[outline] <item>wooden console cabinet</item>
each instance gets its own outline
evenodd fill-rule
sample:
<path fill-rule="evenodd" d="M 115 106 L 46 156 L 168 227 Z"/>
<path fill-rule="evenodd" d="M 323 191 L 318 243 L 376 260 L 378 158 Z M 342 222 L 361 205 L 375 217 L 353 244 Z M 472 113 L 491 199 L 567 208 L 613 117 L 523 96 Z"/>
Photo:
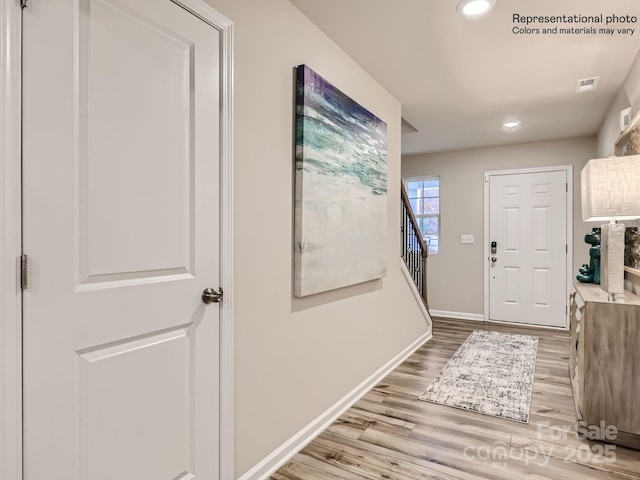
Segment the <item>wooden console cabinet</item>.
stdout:
<path fill-rule="evenodd" d="M 578 418 L 593 426 L 612 425 L 618 429 L 617 439 L 608 441 L 640 450 L 640 298 L 626 291 L 625 303 L 607 302 L 607 294 L 598 285 L 573 282 L 570 298 L 571 308 L 569 370 Z"/>

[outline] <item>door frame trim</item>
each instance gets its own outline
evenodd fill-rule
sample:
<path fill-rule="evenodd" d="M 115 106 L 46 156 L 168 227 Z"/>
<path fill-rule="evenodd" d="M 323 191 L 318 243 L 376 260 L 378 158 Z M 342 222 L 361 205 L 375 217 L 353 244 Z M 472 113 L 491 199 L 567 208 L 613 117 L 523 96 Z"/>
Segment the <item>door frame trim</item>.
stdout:
<path fill-rule="evenodd" d="M 22 478 L 22 338 L 21 334 L 22 316 L 22 298 L 17 267 L 22 245 L 21 138 L 21 64 L 22 10 L 18 0 L 0 0 L 0 70 L 2 77 L 0 93 L 0 183 L 2 190 L 0 197 L 0 253 L 2 257 L 2 268 L 0 276 L 0 293 L 2 300 L 0 311 L 0 368 L 2 375 L 0 386 L 0 417 L 3 427 L 0 437 L 4 447 L 0 449 L 0 480 L 14 480 Z M 220 479 L 234 478 L 233 351 L 233 107 L 233 23 L 201 0 L 171 0 L 220 31 L 220 90 L 221 109 L 220 156 L 220 282 L 226 291 L 220 310 Z"/>
<path fill-rule="evenodd" d="M 22 297 L 18 275 L 17 260 L 21 254 L 22 237 L 21 229 L 21 35 L 22 11 L 18 0 L 0 0 L 0 59 L 2 76 L 0 94 L 0 183 L 2 190 L 0 197 L 0 252 L 2 256 L 2 267 L 0 277 L 1 306 L 0 311 L 0 368 L 2 372 L 2 381 L 0 385 L 0 412 L 3 428 L 0 437 L 4 447 L 0 449 L 0 480 L 22 479 L 22 336 L 21 332 L 22 306 Z"/>
<path fill-rule="evenodd" d="M 233 220 L 233 133 L 234 29 L 233 22 L 202 0 L 170 0 L 219 30 L 220 36 L 220 191 L 220 283 L 224 290 L 224 300 L 220 305 L 220 360 L 219 383 L 220 388 L 219 445 L 219 480 L 234 478 L 234 380 L 233 347 L 234 343 L 233 260 Z"/>
<path fill-rule="evenodd" d="M 516 174 L 539 173 L 562 171 L 566 173 L 567 184 L 566 207 L 566 243 L 568 247 L 566 258 L 566 300 L 568 306 L 568 295 L 571 283 L 573 259 L 573 165 L 562 165 L 560 166 L 537 167 L 517 169 L 486 171 L 484 173 L 484 211 L 483 258 L 486 254 L 486 258 L 483 260 L 484 284 L 484 321 L 489 321 L 489 304 L 490 300 L 489 289 L 489 261 L 490 253 L 488 247 L 490 241 L 489 234 L 489 178 L 492 176 L 499 176 Z M 569 323 L 569 313 L 567 307 L 565 318 L 565 325 L 561 327 L 543 327 L 546 328 L 555 328 L 568 329 Z"/>
<path fill-rule="evenodd" d="M 233 244 L 233 119 L 234 43 L 234 29 L 231 21 L 202 0 L 170 0 L 216 28 L 220 33 L 220 196 L 220 283 L 224 290 L 224 300 L 220 305 L 220 359 L 219 382 L 220 391 L 219 428 L 219 480 L 234 478 L 234 406 L 233 323 Z"/>

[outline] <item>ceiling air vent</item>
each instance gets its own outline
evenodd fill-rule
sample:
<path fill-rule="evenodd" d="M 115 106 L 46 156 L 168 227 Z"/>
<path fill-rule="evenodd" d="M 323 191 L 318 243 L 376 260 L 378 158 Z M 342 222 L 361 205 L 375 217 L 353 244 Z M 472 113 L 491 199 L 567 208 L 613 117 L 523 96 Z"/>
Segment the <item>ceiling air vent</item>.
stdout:
<path fill-rule="evenodd" d="M 595 90 L 598 83 L 599 77 L 593 77 L 577 80 L 575 93 L 579 93 L 591 91 Z"/>

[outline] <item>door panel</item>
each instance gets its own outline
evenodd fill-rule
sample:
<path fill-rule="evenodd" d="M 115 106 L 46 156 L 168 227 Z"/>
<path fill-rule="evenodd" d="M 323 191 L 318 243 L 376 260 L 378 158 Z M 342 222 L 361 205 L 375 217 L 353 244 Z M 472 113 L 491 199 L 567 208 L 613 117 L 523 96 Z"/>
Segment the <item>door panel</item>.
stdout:
<path fill-rule="evenodd" d="M 519 208 L 512 208 L 504 208 L 504 231 L 505 235 L 504 240 L 504 248 L 505 252 L 517 253 L 519 251 L 520 243 L 520 230 L 518 226 L 520 223 L 520 212 Z"/>
<path fill-rule="evenodd" d="M 551 212 L 551 207 L 547 206 L 533 207 L 533 222 L 531 234 L 532 234 L 533 252 L 541 254 L 551 254 L 551 221 L 552 217 Z"/>
<path fill-rule="evenodd" d="M 566 273 L 567 249 L 566 171 L 551 171 L 549 172 L 489 175 L 489 241 L 497 242 L 497 253 L 489 255 L 496 258 L 495 263 L 489 258 L 489 319 L 496 320 L 550 326 L 564 326 L 566 322 Z"/>
<path fill-rule="evenodd" d="M 86 479 L 102 479 L 129 478 L 131 465 L 139 465 L 137 472 L 140 478 L 166 478 L 166 472 L 183 472 L 189 464 L 187 445 L 191 426 L 189 400 L 194 396 L 186 374 L 194 368 L 189 365 L 192 347 L 186 328 L 121 342 L 115 345 L 100 346 L 78 353 L 80 367 L 79 388 L 80 438 L 81 442 L 80 469 Z"/>
<path fill-rule="evenodd" d="M 505 282 L 505 286 L 504 303 L 507 304 L 520 305 L 520 269 L 517 267 L 504 267 Z"/>
<path fill-rule="evenodd" d="M 192 190 L 194 180 L 193 149 L 193 43 L 177 36 L 152 20 L 113 2 L 94 1 L 83 3 L 91 15 L 80 16 L 79 65 L 78 115 L 81 120 L 79 136 L 80 204 L 84 209 L 80 218 L 81 243 L 80 274 L 81 283 L 118 277 L 136 272 L 141 276 L 154 276 L 190 272 L 194 225 Z M 117 235 L 123 231 L 129 232 L 127 236 Z M 146 196 L 139 197 L 142 189 Z"/>
<path fill-rule="evenodd" d="M 533 273 L 533 306 L 540 306 L 551 307 L 551 288 L 552 282 L 551 273 L 551 269 L 547 268 L 534 268 Z"/>
<path fill-rule="evenodd" d="M 24 10 L 23 85 L 24 98 L 23 201 L 24 250 L 30 256 L 33 282 L 24 295 L 24 443 L 25 479 L 218 479 L 219 371 L 219 306 L 204 306 L 200 297 L 206 287 L 219 287 L 219 163 L 219 31 L 168 0 L 52 0 Z"/>

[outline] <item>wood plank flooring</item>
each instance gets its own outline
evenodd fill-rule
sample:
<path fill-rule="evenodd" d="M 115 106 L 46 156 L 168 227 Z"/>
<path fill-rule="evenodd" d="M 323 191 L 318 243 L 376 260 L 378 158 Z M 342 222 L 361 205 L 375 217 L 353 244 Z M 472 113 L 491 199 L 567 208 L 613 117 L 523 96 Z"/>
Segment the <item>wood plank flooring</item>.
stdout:
<path fill-rule="evenodd" d="M 459 479 L 466 480 L 489 479 L 552 479 L 556 480 L 597 479 L 640 479 L 640 451 L 581 440 L 576 433 L 576 416 L 568 373 L 568 332 L 479 322 L 434 318 L 434 338 L 419 349 L 291 460 L 271 476 L 271 480 L 322 480 L 353 479 L 388 480 Z M 540 336 L 529 425 L 420 401 L 416 399 L 434 379 L 449 359 L 473 330 L 491 330 Z"/>

